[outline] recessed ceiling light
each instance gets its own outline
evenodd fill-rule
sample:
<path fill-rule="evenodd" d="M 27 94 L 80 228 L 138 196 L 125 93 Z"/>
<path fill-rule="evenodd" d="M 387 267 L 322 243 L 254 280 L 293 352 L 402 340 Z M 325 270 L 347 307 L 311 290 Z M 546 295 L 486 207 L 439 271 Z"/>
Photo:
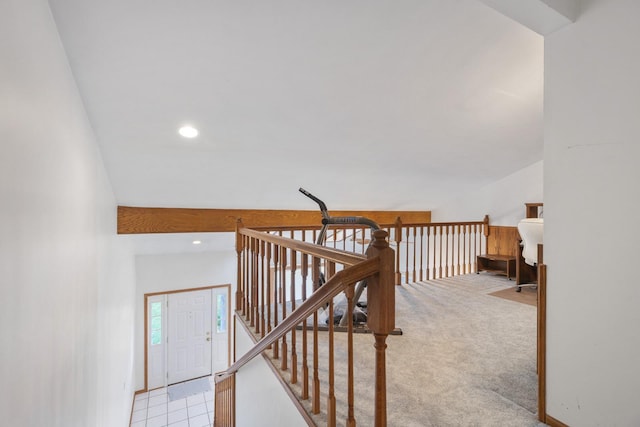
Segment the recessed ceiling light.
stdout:
<path fill-rule="evenodd" d="M 186 125 L 186 126 L 181 127 L 178 131 L 178 133 L 182 136 L 186 138 L 194 138 L 199 135 L 197 134 L 199 133 L 197 129 L 191 126 Z"/>
<path fill-rule="evenodd" d="M 199 240 L 194 240 L 192 243 L 192 244 L 197 245 L 201 244 L 202 242 Z"/>

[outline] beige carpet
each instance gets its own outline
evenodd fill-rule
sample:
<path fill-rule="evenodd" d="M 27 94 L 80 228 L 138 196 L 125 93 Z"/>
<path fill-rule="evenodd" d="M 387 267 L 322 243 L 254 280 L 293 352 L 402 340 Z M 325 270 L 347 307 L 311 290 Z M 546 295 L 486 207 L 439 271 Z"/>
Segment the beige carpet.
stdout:
<path fill-rule="evenodd" d="M 526 304 L 517 304 L 489 294 L 505 289 L 513 291 L 513 283 L 501 277 L 471 274 L 465 276 L 399 286 L 396 294 L 397 312 L 396 327 L 403 329 L 404 335 L 389 337 L 387 341 L 387 376 L 388 422 L 389 427 L 506 426 L 543 426 L 537 420 L 536 329 L 536 308 Z M 356 377 L 355 392 L 356 398 L 355 409 L 358 426 L 373 426 L 371 401 L 373 396 L 373 336 L 365 334 L 355 334 L 354 339 L 356 350 L 355 359 Z M 347 334 L 339 334 L 336 338 L 336 395 L 341 403 L 345 397 L 346 353 L 342 350 Z M 344 425 L 347 409 L 339 402 L 337 410 L 339 425 Z M 320 345 L 321 372 L 326 372 L 326 346 Z M 323 382 L 321 386 L 323 413 L 326 407 L 327 384 Z M 327 425 L 324 413 L 314 417 L 317 425 Z M 303 406 L 308 407 L 310 401 L 304 401 Z"/>

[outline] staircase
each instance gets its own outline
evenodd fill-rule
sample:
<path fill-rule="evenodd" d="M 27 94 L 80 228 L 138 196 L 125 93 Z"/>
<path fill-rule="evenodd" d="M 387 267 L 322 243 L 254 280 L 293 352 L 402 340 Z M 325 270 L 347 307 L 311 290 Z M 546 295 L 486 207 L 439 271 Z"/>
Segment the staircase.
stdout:
<path fill-rule="evenodd" d="M 308 230 L 303 231 L 301 240 L 294 230 L 282 231 L 248 229 L 239 224 L 237 232 L 238 280 L 236 311 L 258 342 L 226 371 L 216 375 L 215 426 L 235 426 L 237 408 L 235 400 L 236 373 L 252 359 L 264 353 L 282 373 L 283 382 L 287 385 L 309 425 L 357 425 L 387 426 L 387 337 L 394 331 L 396 285 L 405 277 L 405 284 L 420 278 L 453 276 L 475 271 L 475 254 L 480 252 L 488 219 L 481 222 L 411 225 L 401 226 L 398 220 L 394 226 L 365 235 L 365 230 L 352 230 L 352 242 L 374 240 L 365 254 L 344 250 L 347 232 L 342 233 L 343 248 L 339 248 L 341 240 L 334 236 L 332 248 L 302 241 Z M 345 334 L 334 332 L 333 305 L 336 297 L 342 294 L 347 301 L 347 318 L 351 318 L 355 285 L 363 280 L 367 282 L 368 317 L 366 326 L 355 326 L 350 321 Z M 323 325 L 317 313 L 326 306 L 329 320 Z M 387 240 L 392 233 L 395 252 Z M 328 280 L 319 287 L 321 274 Z M 369 334 L 358 334 L 364 327 Z"/>

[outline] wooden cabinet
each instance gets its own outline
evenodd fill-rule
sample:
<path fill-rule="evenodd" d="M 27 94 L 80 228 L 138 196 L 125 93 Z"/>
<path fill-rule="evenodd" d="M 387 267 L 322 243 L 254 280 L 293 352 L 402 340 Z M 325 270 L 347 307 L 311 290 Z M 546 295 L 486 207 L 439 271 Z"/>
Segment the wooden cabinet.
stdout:
<path fill-rule="evenodd" d="M 512 277 L 515 277 L 516 271 L 516 257 L 511 255 L 482 254 L 477 256 L 477 271 L 478 275 L 482 271 L 487 271 L 506 275 L 510 281 Z"/>

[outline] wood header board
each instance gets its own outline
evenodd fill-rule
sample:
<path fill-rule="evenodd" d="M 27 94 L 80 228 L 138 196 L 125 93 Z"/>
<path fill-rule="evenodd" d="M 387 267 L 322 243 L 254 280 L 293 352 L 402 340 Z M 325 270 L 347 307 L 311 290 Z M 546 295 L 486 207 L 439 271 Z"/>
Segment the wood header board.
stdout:
<path fill-rule="evenodd" d="M 319 211 L 301 210 L 261 210 L 239 209 L 202 209 L 180 208 L 155 208 L 118 206 L 118 234 L 169 233 L 216 232 L 232 232 L 236 230 L 237 222 L 240 218 L 246 227 L 270 227 L 297 226 L 301 227 L 320 226 L 322 218 Z M 394 224 L 399 216 L 403 223 L 429 223 L 431 219 L 431 211 L 330 211 L 331 216 L 361 216 L 369 218 L 382 225 Z"/>

